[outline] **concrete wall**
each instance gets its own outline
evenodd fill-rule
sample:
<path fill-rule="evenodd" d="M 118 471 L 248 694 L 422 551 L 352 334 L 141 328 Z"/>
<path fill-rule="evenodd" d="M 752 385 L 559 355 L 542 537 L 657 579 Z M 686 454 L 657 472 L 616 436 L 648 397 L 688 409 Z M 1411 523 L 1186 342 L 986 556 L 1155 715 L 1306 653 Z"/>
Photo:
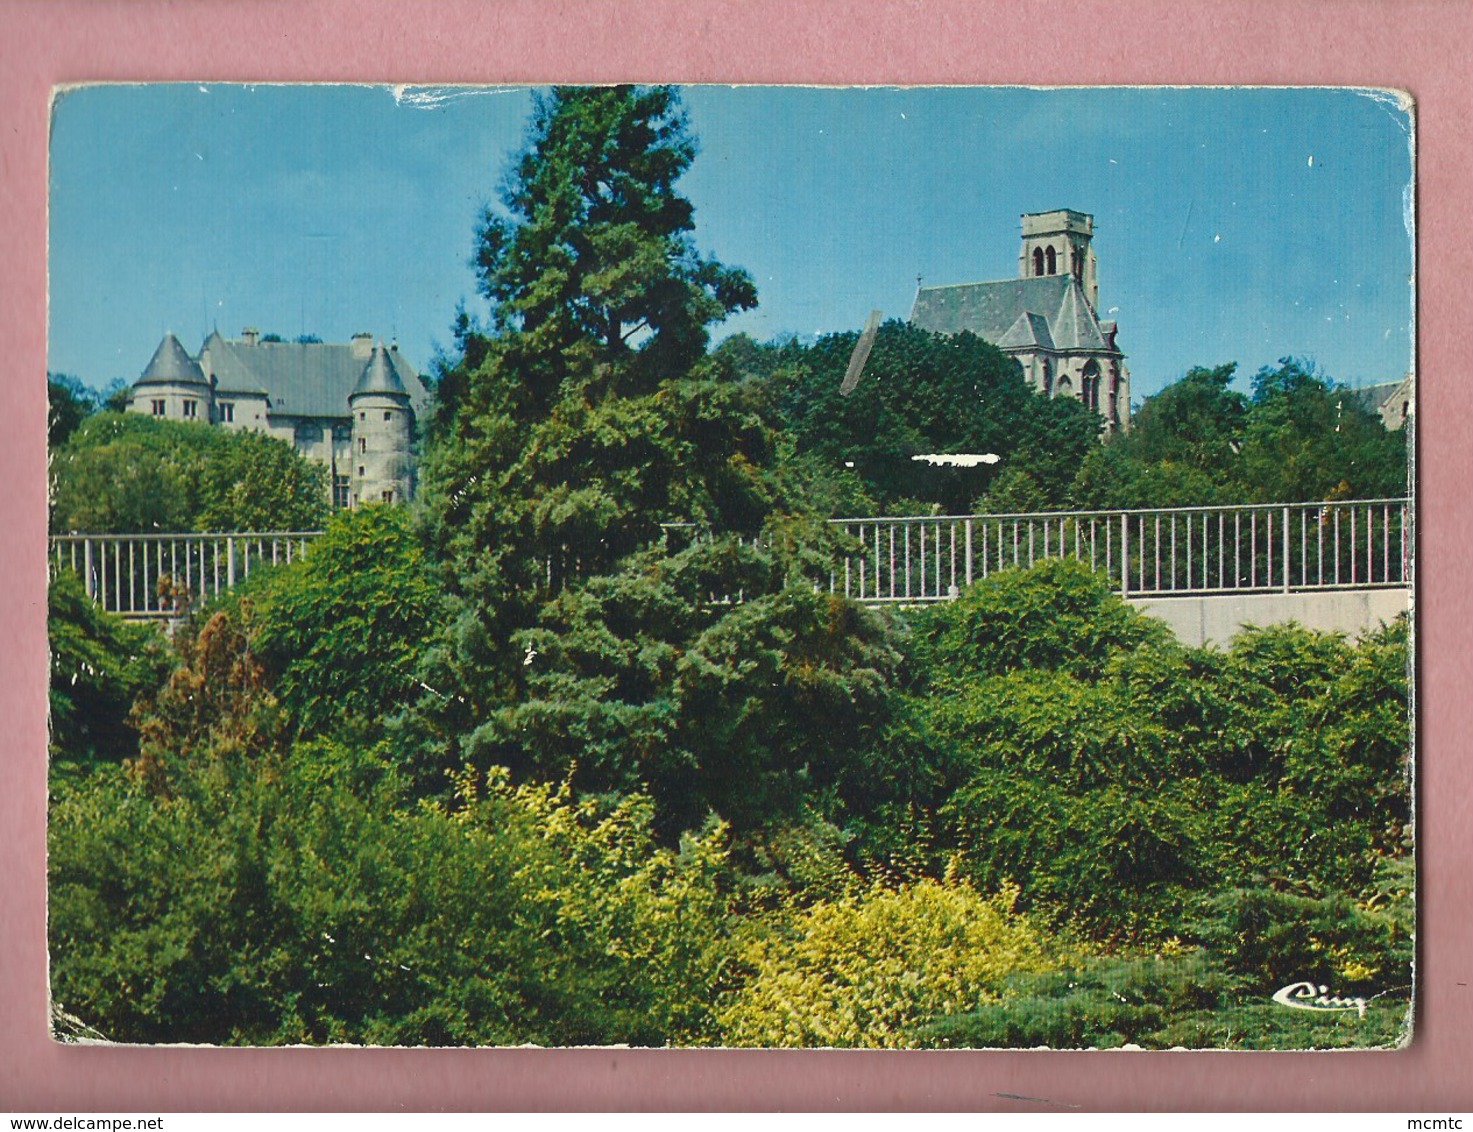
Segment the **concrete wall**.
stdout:
<path fill-rule="evenodd" d="M 1143 612 L 1166 621 L 1180 640 L 1195 647 L 1208 642 L 1224 647 L 1244 625 L 1269 625 L 1293 620 L 1308 628 L 1344 632 L 1353 639 L 1410 609 L 1410 594 L 1406 588 L 1295 593 L 1133 598 L 1129 602 Z"/>

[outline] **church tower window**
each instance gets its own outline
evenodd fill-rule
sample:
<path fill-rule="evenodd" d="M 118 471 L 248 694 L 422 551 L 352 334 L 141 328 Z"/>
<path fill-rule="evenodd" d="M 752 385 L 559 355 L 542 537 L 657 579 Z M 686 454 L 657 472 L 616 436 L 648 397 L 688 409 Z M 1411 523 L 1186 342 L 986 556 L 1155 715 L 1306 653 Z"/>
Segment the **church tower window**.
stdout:
<path fill-rule="evenodd" d="M 1046 249 L 1046 260 L 1047 274 L 1052 276 L 1057 273 L 1057 266 L 1056 253 L 1054 248 L 1051 246 Z"/>
<path fill-rule="evenodd" d="M 1081 377 L 1080 392 L 1082 402 L 1093 411 L 1098 412 L 1099 406 L 1099 395 L 1100 373 L 1098 365 L 1093 359 L 1085 364 Z"/>
<path fill-rule="evenodd" d="M 1040 248 L 1034 248 L 1033 253 L 1033 258 L 1034 272 L 1035 276 L 1042 276 L 1044 273 L 1044 263 L 1043 250 Z"/>

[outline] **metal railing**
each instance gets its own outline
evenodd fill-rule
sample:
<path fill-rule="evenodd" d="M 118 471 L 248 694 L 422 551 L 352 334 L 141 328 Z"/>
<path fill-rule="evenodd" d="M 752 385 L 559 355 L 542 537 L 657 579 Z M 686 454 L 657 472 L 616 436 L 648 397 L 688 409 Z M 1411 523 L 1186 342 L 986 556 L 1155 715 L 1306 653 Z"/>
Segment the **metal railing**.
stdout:
<path fill-rule="evenodd" d="M 220 534 L 185 534 L 51 535 L 49 542 L 50 577 L 67 568 L 81 576 L 86 593 L 111 613 L 140 618 L 178 616 L 195 600 L 217 596 L 242 581 L 263 564 L 289 563 L 306 552 L 307 546 L 321 531 L 224 533 Z"/>
<path fill-rule="evenodd" d="M 1127 597 L 1377 588 L 1411 584 L 1412 512 L 1408 498 L 1311 503 L 959 516 L 855 518 L 832 520 L 849 542 L 829 579 L 829 589 L 865 603 L 912 603 L 950 599 L 963 587 L 998 570 L 1028 566 L 1049 558 L 1073 558 L 1108 576 L 1115 591 Z"/>
<path fill-rule="evenodd" d="M 1113 589 L 1127 597 L 1379 588 L 1411 584 L 1413 520 L 1410 500 L 1401 498 L 1310 503 L 959 516 L 850 518 L 830 520 L 840 533 L 841 553 L 827 580 L 829 590 L 865 603 L 917 603 L 954 598 L 962 588 L 997 571 L 1067 556 L 1109 577 Z M 220 534 L 56 535 L 50 538 L 50 571 L 72 570 L 81 576 L 87 593 L 109 611 L 130 617 L 173 617 L 195 600 L 221 595 L 264 563 L 288 563 L 302 555 L 321 531 Z M 745 594 L 711 594 L 713 603 L 741 602 Z M 667 524 L 667 537 L 677 531 L 690 537 L 689 524 Z"/>

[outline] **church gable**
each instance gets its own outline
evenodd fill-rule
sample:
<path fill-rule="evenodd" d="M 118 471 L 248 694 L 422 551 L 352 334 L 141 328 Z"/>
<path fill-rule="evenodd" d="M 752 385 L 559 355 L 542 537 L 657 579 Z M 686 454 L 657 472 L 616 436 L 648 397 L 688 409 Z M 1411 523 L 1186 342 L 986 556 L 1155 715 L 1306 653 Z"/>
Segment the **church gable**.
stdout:
<path fill-rule="evenodd" d="M 1032 348 L 1050 350 L 1054 349 L 1054 342 L 1046 317 L 1029 311 L 1019 316 L 1012 326 L 996 343 L 1000 348 L 1006 350 Z"/>

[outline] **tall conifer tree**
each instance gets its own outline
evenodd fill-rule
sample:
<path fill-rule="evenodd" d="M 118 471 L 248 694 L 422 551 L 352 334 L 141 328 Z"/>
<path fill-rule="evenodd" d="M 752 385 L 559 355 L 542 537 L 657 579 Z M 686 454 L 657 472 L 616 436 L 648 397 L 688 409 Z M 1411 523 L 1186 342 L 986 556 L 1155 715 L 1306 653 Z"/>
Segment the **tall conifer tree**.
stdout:
<path fill-rule="evenodd" d="M 559 778 L 577 764 L 579 786 L 595 790 L 653 789 L 662 833 L 691 827 L 713 808 L 753 825 L 794 802 L 797 782 L 826 776 L 883 705 L 884 676 L 895 657 L 872 616 L 815 591 L 801 572 L 802 553 L 823 525 L 804 520 L 801 500 L 786 499 L 778 469 L 781 443 L 761 387 L 718 375 L 705 360 L 708 325 L 757 301 L 749 275 L 698 252 L 692 239 L 693 207 L 676 189 L 696 150 L 674 91 L 667 88 L 555 89 L 536 101 L 528 141 L 501 193 L 504 210 L 486 212 L 478 229 L 475 263 L 492 310 L 488 333 L 461 322 L 462 360 L 444 374 L 441 415 L 427 463 L 424 497 L 452 603 L 453 629 L 422 670 L 431 708 L 417 717 L 433 763 L 505 764 L 518 773 Z"/>

